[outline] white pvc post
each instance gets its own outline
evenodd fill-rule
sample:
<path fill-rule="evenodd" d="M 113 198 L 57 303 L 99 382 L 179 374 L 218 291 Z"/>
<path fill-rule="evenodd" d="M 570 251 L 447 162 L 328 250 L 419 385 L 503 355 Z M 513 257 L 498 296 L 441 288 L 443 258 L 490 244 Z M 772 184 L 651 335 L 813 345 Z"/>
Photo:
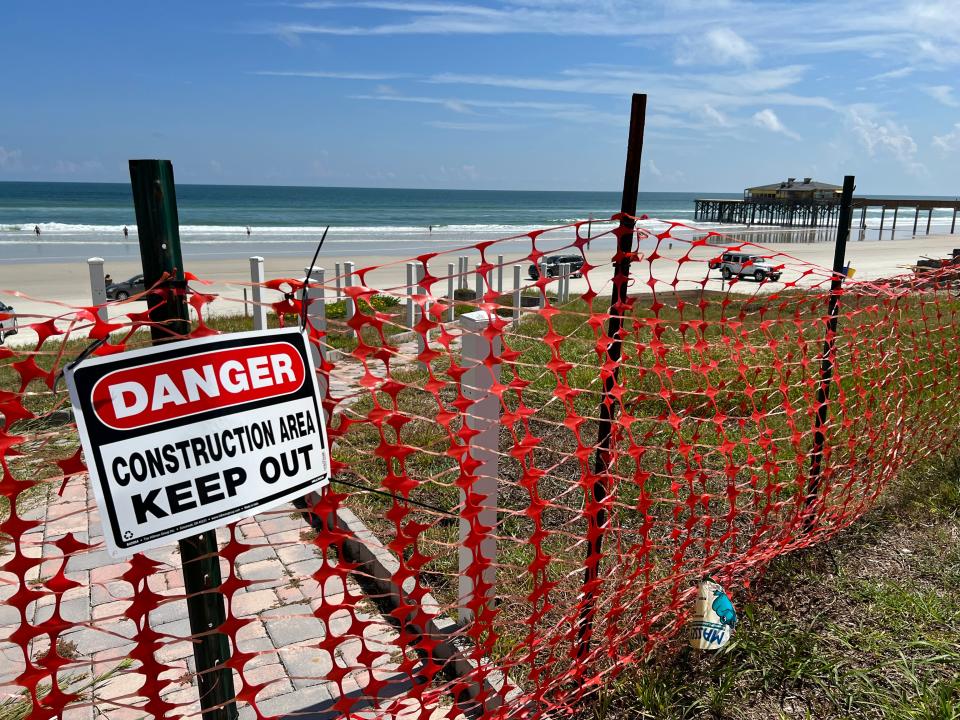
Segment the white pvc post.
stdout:
<path fill-rule="evenodd" d="M 425 275 L 425 269 L 422 264 L 417 263 L 414 268 L 414 280 L 416 284 L 414 290 L 415 296 L 419 298 L 426 294 L 420 285 L 420 283 Z M 412 326 L 419 324 L 427 309 L 426 304 L 422 306 L 418 303 L 414 303 L 414 321 Z M 417 351 L 418 357 L 426 348 L 426 337 L 418 332 L 417 335 Z"/>
<path fill-rule="evenodd" d="M 549 276 L 547 270 L 547 263 L 540 263 L 539 268 L 539 275 L 542 280 L 549 281 Z M 546 305 L 546 296 L 547 292 L 546 287 L 545 283 L 541 291 L 539 301 L 539 307 L 543 309 Z"/>
<path fill-rule="evenodd" d="M 344 287 L 349 288 L 353 286 L 354 282 L 354 262 L 344 262 Z M 353 318 L 355 311 L 355 303 L 353 297 L 346 297 L 345 318 L 348 321 Z M 347 331 L 348 335 L 353 335 L 353 329 L 348 326 Z"/>
<path fill-rule="evenodd" d="M 262 301 L 262 289 L 264 281 L 264 257 L 253 256 L 249 258 L 250 268 L 252 304 L 253 326 L 253 330 L 264 330 L 267 326 L 267 310 Z"/>
<path fill-rule="evenodd" d="M 478 304 L 483 301 L 483 297 L 485 293 L 484 288 L 484 280 L 482 272 L 481 274 L 479 264 L 475 264 L 475 300 Z"/>
<path fill-rule="evenodd" d="M 497 262 L 497 292 L 502 294 L 503 290 L 503 279 L 504 257 L 503 255 L 498 255 Z"/>
<path fill-rule="evenodd" d="M 464 421 L 467 427 L 478 432 L 469 441 L 469 456 L 478 463 L 471 488 L 474 500 L 479 509 L 472 521 L 462 516 L 459 527 L 460 545 L 458 555 L 459 576 L 458 589 L 459 619 L 463 622 L 470 622 L 474 617 L 468 606 L 473 597 L 474 582 L 469 571 L 474 559 L 472 553 L 466 546 L 467 537 L 480 535 L 479 549 L 481 556 L 492 564 L 482 571 L 482 579 L 489 588 L 488 601 L 493 604 L 495 597 L 497 543 L 496 537 L 498 498 L 499 458 L 498 448 L 501 405 L 499 399 L 491 390 L 494 382 L 499 382 L 501 342 L 499 337 L 489 338 L 484 334 L 490 322 L 490 315 L 482 310 L 460 315 L 462 331 L 462 360 L 465 370 L 461 378 L 461 392 L 470 403 L 464 411 Z M 466 503 L 465 492 L 460 491 L 461 505 Z M 494 362 L 487 366 L 488 358 Z"/>
<path fill-rule="evenodd" d="M 335 278 L 336 294 L 335 301 L 339 301 L 342 295 L 341 288 L 341 263 L 335 263 Z"/>
<path fill-rule="evenodd" d="M 519 265 L 514 265 L 513 274 L 513 318 L 516 322 L 520 318 L 522 305 L 521 288 L 521 277 L 522 267 Z"/>
<path fill-rule="evenodd" d="M 98 307 L 97 313 L 101 320 L 108 321 L 108 312 L 105 306 L 107 299 L 105 287 L 104 259 L 99 257 L 94 257 L 87 260 L 88 264 L 92 304 Z"/>
<path fill-rule="evenodd" d="M 406 265 L 406 293 L 407 297 L 406 304 L 406 326 L 411 329 L 415 324 L 415 310 L 413 298 L 415 279 L 415 263 L 409 261 Z"/>
<path fill-rule="evenodd" d="M 570 266 L 567 262 L 561 265 L 561 279 L 559 291 L 560 301 L 561 303 L 565 303 L 569 301 Z"/>
<path fill-rule="evenodd" d="M 318 267 L 304 268 L 306 282 L 308 286 L 307 295 L 307 321 L 310 326 L 320 332 L 325 332 L 326 328 L 325 299 L 325 290 L 323 286 L 325 281 L 325 268 Z M 311 342 L 311 350 L 316 367 L 320 367 L 321 359 L 320 347 Z"/>
<path fill-rule="evenodd" d="M 447 298 L 448 300 L 447 320 L 452 322 L 455 318 L 455 309 L 454 270 L 454 264 L 449 262 L 448 267 Z"/>
<path fill-rule="evenodd" d="M 468 267 L 468 256 L 460 256 L 459 260 L 460 264 L 460 268 L 459 273 L 460 273 L 459 284 L 460 289 L 466 289 L 468 283 L 467 279 Z"/>

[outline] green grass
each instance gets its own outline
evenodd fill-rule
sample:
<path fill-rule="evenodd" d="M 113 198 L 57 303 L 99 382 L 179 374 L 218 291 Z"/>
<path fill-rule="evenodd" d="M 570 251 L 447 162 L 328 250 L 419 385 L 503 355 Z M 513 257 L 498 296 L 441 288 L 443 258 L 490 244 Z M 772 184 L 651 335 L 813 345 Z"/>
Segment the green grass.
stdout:
<path fill-rule="evenodd" d="M 730 644 L 717 654 L 697 653 L 676 641 L 644 665 L 631 667 L 599 693 L 580 717 L 595 719 L 656 718 L 666 720 L 685 718 L 868 718 L 906 720 L 951 720 L 960 717 L 960 643 L 956 630 L 960 616 L 960 465 L 949 465 L 906 473 L 859 523 L 826 544 L 774 560 L 756 592 L 739 609 L 742 619 Z"/>

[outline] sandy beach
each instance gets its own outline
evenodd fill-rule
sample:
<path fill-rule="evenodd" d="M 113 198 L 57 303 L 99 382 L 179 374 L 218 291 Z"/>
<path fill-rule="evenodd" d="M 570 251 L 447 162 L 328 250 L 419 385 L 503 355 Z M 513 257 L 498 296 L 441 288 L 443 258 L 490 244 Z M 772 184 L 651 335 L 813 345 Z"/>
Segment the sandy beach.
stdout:
<path fill-rule="evenodd" d="M 40 263 L 5 263 L 0 266 L 0 299 L 15 308 L 23 325 L 71 312 L 69 308 L 90 305 L 89 271 L 86 262 L 44 262 Z M 870 280 L 902 273 L 920 257 L 946 257 L 955 246 L 960 246 L 960 235 L 930 235 L 908 239 L 860 241 L 852 236 L 846 257 L 856 270 L 856 280 Z M 250 288 L 249 260 L 245 257 L 205 258 L 191 260 L 188 255 L 184 260 L 188 270 L 205 282 L 193 284 L 199 290 L 216 296 L 208 310 L 214 314 L 242 314 L 245 288 Z M 357 272 L 363 274 L 363 284 L 393 294 L 405 294 L 407 254 L 402 243 L 392 251 L 371 255 L 324 254 L 317 263 L 325 268 L 328 297 L 332 301 L 335 287 L 334 266 L 353 260 Z M 637 279 L 631 292 L 650 291 L 645 283 L 651 272 L 667 291 L 674 276 L 679 280 L 678 289 L 691 289 L 701 284 L 707 266 L 702 262 L 676 262 L 690 246 L 680 241 L 661 244 L 659 259 L 636 266 Z M 782 281 L 799 278 L 804 262 L 829 269 L 833 259 L 833 244 L 828 242 L 806 243 L 765 244 L 766 250 L 757 254 L 772 254 L 774 264 L 787 264 Z M 486 253 L 492 263 L 500 253 L 504 255 L 503 290 L 513 289 L 513 263 L 522 263 L 522 282 L 525 287 L 531 283 L 527 274 L 530 239 L 493 244 Z M 598 266 L 589 273 L 594 290 L 602 294 L 610 292 L 612 236 L 595 240 L 587 254 L 590 264 Z M 264 264 L 266 279 L 301 278 L 310 258 L 266 255 Z M 433 275 L 446 278 L 448 263 L 456 264 L 458 255 L 469 254 L 471 274 L 480 257 L 476 251 L 443 251 L 428 264 Z M 138 260 L 110 260 L 105 269 L 116 281 L 128 278 L 141 272 Z M 111 304 L 110 317 L 142 309 L 142 303 Z M 693 260 L 705 260 L 720 253 L 718 247 L 698 247 L 690 254 Z M 537 241 L 546 252 L 570 243 L 568 237 Z M 28 343 L 36 337 L 26 328 L 7 342 Z M 571 290 L 575 295 L 588 289 L 585 279 L 572 279 Z M 758 287 L 752 282 L 739 283 L 738 291 L 754 293 Z M 807 285 L 822 281 L 824 274 L 817 273 L 799 281 Z M 434 285 L 437 296 L 446 295 L 446 279 Z M 720 277 L 714 272 L 709 286 L 720 289 Z M 268 301 L 280 299 L 276 293 L 267 292 Z M 772 291 L 778 284 L 770 283 L 763 289 Z M 474 287 L 474 276 L 468 277 L 468 287 Z"/>

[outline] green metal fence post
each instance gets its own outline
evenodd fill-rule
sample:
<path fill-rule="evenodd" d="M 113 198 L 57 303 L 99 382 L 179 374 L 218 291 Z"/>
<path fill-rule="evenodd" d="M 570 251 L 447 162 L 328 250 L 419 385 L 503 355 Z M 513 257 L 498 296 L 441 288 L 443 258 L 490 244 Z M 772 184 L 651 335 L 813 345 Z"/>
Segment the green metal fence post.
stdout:
<path fill-rule="evenodd" d="M 130 160 L 129 165 L 138 231 L 145 287 L 161 290 L 148 296 L 153 345 L 183 339 L 190 329 L 172 162 L 165 160 Z M 225 598 L 218 589 L 222 583 L 215 531 L 207 531 L 179 542 L 198 684 L 203 720 L 234 720 L 238 717 L 232 671 L 223 664 L 231 657 L 228 636 L 215 631 L 226 621 Z"/>

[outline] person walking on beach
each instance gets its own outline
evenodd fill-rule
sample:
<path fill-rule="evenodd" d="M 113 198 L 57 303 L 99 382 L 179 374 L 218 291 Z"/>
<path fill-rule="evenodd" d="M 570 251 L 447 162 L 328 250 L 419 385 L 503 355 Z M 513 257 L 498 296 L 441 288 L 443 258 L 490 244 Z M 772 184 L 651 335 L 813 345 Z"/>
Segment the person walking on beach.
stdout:
<path fill-rule="evenodd" d="M 246 232 L 247 236 L 250 236 L 251 234 L 251 230 L 249 226 L 246 227 Z"/>
<path fill-rule="evenodd" d="M 430 225 L 429 224 L 428 229 L 429 234 L 432 234 L 432 225 Z"/>
<path fill-rule="evenodd" d="M 123 234 L 126 239 L 128 236 L 128 228 L 129 227 L 125 226 L 123 228 Z"/>
<path fill-rule="evenodd" d="M 41 233 L 41 231 L 39 227 L 39 225 L 35 225 L 34 230 L 35 234 L 39 237 Z"/>

